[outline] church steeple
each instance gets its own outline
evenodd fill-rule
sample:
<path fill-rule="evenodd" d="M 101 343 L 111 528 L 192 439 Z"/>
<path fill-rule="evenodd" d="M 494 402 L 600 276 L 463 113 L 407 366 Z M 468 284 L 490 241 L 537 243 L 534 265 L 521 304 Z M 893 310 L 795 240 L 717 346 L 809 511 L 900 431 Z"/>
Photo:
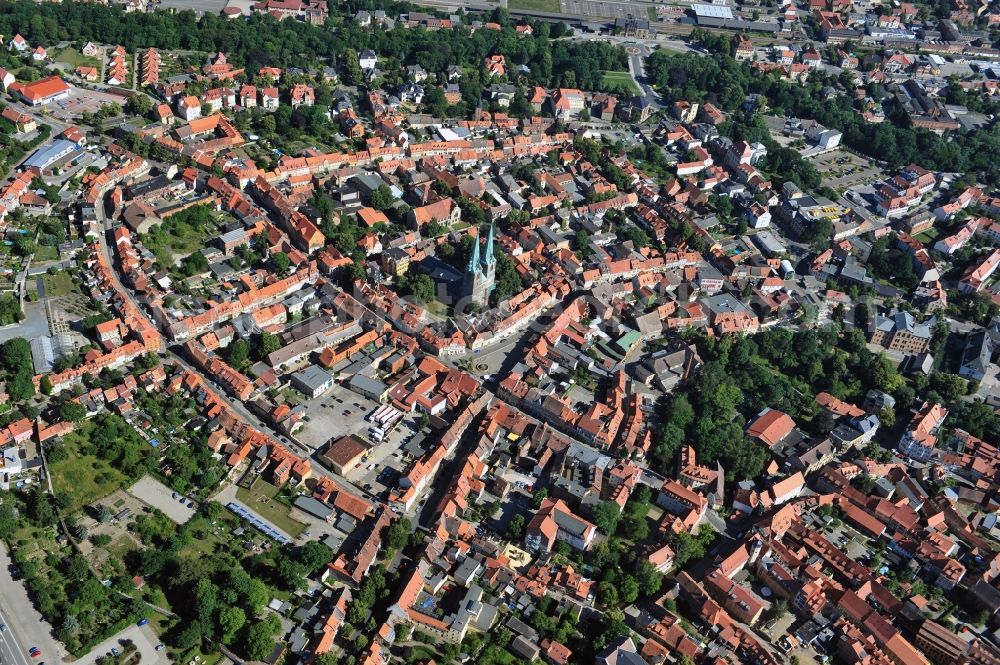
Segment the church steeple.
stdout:
<path fill-rule="evenodd" d="M 463 281 L 463 296 L 470 298 L 473 302 L 482 307 L 488 305 L 490 293 L 495 289 L 496 258 L 494 250 L 495 238 L 495 227 L 491 223 L 488 235 L 485 250 L 481 250 L 481 231 L 476 235 L 476 239 L 469 258 Z"/>
<path fill-rule="evenodd" d="M 490 265 L 495 263 L 494 249 L 495 231 L 495 225 L 491 222 L 488 236 L 485 255 L 482 262 L 486 265 Z"/>
<path fill-rule="evenodd" d="M 479 269 L 480 257 L 480 240 L 477 234 L 473 247 L 473 250 L 470 256 L 467 266 L 467 272 L 475 272 Z"/>

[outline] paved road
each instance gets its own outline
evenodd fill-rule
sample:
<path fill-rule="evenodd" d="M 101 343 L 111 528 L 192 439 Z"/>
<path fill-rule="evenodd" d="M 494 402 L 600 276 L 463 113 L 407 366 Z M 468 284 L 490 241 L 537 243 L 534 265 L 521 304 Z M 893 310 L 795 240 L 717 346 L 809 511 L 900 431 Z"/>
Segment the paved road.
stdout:
<path fill-rule="evenodd" d="M 51 635 L 51 627 L 34 608 L 22 583 L 13 579 L 9 569 L 12 563 L 4 544 L 0 544 L 0 623 L 5 624 L 7 629 L 0 633 L 0 659 L 6 665 L 34 665 L 27 653 L 32 646 L 38 646 L 42 652 L 41 660 L 51 663 L 62 662 L 67 655 L 66 651 Z"/>
<path fill-rule="evenodd" d="M 9 630 L 0 633 L 0 662 L 16 665 L 29 665 L 31 659 L 26 654 L 26 650 L 17 640 Z M 6 620 L 0 614 L 0 621 Z"/>

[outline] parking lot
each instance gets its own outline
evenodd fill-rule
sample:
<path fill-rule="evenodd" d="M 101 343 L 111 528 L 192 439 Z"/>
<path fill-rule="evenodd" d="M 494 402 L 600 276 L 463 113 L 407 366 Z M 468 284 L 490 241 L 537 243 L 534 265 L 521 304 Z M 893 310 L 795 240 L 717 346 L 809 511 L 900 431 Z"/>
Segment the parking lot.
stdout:
<path fill-rule="evenodd" d="M 144 665 L 149 664 L 170 663 L 165 650 L 157 650 L 155 646 L 161 643 L 151 624 L 140 626 L 132 624 L 114 636 L 97 645 L 91 651 L 75 662 L 79 665 L 92 665 L 99 659 L 111 653 L 112 648 L 123 651 L 123 642 L 129 640 L 133 643 L 140 658 L 139 662 Z"/>
<path fill-rule="evenodd" d="M 127 491 L 144 503 L 163 512 L 168 518 L 178 524 L 186 523 L 195 513 L 197 507 L 195 503 L 176 493 L 159 481 L 149 476 L 144 476 Z"/>
<path fill-rule="evenodd" d="M 360 435 L 366 431 L 369 425 L 364 418 L 380 406 L 377 402 L 364 397 L 336 383 L 330 391 L 316 399 L 305 402 L 307 409 L 305 426 L 295 434 L 295 439 L 305 446 L 313 450 L 320 448 L 330 440 L 351 434 Z"/>
<path fill-rule="evenodd" d="M 881 178 L 883 172 L 881 168 L 866 159 L 845 151 L 836 150 L 813 157 L 810 160 L 822 176 L 824 185 L 840 191 L 859 185 L 873 183 Z"/>
<path fill-rule="evenodd" d="M 85 112 L 95 113 L 103 107 L 113 103 L 124 105 L 125 99 L 116 95 L 80 87 L 73 87 L 73 93 L 70 97 L 49 106 L 50 115 L 66 123 L 71 123 Z"/>

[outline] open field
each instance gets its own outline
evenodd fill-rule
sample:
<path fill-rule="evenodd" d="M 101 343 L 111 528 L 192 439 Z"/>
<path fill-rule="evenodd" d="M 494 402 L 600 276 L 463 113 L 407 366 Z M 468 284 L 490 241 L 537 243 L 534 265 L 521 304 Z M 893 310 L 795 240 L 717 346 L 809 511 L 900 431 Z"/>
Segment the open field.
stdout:
<path fill-rule="evenodd" d="M 294 538 L 298 538 L 306 528 L 306 525 L 290 517 L 290 506 L 279 499 L 280 489 L 258 478 L 249 489 L 241 487 L 237 489 L 237 499 L 242 502 L 249 508 Z"/>
<path fill-rule="evenodd" d="M 637 94 L 636 88 L 629 72 L 605 71 L 602 77 L 602 83 L 607 86 L 620 86 L 627 87 L 633 94 Z"/>

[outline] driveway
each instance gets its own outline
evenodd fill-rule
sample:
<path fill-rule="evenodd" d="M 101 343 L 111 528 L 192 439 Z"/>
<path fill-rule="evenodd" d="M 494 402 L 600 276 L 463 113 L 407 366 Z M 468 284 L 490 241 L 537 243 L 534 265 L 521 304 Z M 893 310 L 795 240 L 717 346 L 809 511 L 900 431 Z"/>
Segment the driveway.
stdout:
<path fill-rule="evenodd" d="M 51 635 L 51 627 L 35 609 L 28 597 L 26 590 L 21 582 L 14 580 L 10 572 L 11 561 L 5 545 L 0 542 L 0 622 L 6 626 L 6 630 L 0 633 L 0 661 L 17 665 L 34 665 L 26 651 L 35 645 L 42 650 L 42 660 L 55 663 L 63 661 L 67 655 L 66 650 Z"/>
<path fill-rule="evenodd" d="M 116 635 L 99 644 L 87 654 L 75 662 L 75 665 L 93 665 L 97 659 L 108 654 L 113 647 L 121 650 L 121 641 L 132 640 L 141 656 L 141 665 L 169 664 L 169 660 L 166 655 L 166 650 L 156 652 L 155 645 L 159 643 L 159 639 L 150 625 L 142 626 L 132 624 Z"/>

